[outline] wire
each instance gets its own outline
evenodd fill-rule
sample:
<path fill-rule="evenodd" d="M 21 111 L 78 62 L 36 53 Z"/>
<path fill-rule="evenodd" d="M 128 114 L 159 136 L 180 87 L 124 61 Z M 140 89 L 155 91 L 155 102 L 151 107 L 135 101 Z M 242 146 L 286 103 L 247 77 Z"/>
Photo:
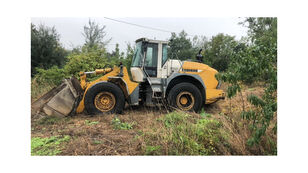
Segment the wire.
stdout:
<path fill-rule="evenodd" d="M 162 29 L 150 27 L 149 26 L 145 26 L 141 25 L 128 22 L 119 20 L 106 17 L 103 17 L 106 19 L 122 23 L 135 26 L 148 29 L 159 31 L 164 32 L 172 33 L 176 33 L 177 32 Z M 192 35 L 188 35 L 187 33 L 187 36 L 195 37 Z"/>

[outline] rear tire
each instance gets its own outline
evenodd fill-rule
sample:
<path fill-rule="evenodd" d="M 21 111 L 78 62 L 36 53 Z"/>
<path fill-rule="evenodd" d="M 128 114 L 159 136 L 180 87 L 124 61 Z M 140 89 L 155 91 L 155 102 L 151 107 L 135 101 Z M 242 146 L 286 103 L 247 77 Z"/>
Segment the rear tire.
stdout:
<path fill-rule="evenodd" d="M 202 101 L 203 100 L 202 97 L 201 93 L 198 88 L 194 85 L 190 83 L 183 82 L 176 85 L 171 89 L 168 95 L 168 102 L 171 106 L 179 109 L 185 111 L 192 111 L 199 112 L 201 109 L 203 104 Z"/>
<path fill-rule="evenodd" d="M 112 83 L 108 82 L 102 82 L 94 85 L 88 90 L 85 96 L 85 108 L 89 114 L 96 115 L 94 114 L 109 113 L 122 113 L 123 110 L 125 105 L 125 98 L 122 90 L 116 85 Z"/>

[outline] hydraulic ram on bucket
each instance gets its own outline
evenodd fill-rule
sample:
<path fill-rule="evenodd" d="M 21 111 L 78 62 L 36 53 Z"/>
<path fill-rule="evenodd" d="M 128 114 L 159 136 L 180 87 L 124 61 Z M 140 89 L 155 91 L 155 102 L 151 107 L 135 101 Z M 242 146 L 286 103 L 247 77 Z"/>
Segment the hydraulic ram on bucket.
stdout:
<path fill-rule="evenodd" d="M 65 79 L 62 84 L 57 87 L 54 88 L 34 102 L 32 104 L 31 108 L 33 112 L 33 113 L 42 112 L 46 113 L 48 115 L 66 116 L 75 114 L 76 108 L 78 105 L 83 92 L 81 87 L 78 81 L 75 77 L 73 77 L 69 79 Z"/>

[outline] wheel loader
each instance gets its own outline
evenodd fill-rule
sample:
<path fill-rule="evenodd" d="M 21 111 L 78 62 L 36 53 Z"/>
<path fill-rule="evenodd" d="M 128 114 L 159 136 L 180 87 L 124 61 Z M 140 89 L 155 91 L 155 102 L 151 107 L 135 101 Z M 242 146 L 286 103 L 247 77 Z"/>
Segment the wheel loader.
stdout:
<path fill-rule="evenodd" d="M 136 106 L 141 104 L 149 106 L 161 105 L 179 109 L 185 111 L 200 111 L 205 104 L 209 104 L 225 97 L 223 90 L 219 89 L 221 83 L 214 77 L 218 71 L 202 63 L 201 49 L 197 57 L 199 62 L 189 61 L 183 61 L 176 59 L 168 59 L 168 41 L 153 40 L 145 38 L 141 38 L 136 41 L 136 46 L 130 69 L 131 77 L 129 74 L 126 67 L 121 64 L 112 68 L 99 69 L 89 72 L 80 72 L 80 82 L 74 77 L 65 80 L 61 85 L 53 89 L 44 95 L 32 104 L 32 111 L 39 112 L 43 112 L 48 115 L 55 115 L 64 116 L 85 113 L 91 115 L 109 113 L 121 113 L 126 103 L 131 106 Z M 103 75 L 96 80 L 89 82 L 87 81 L 88 74 Z"/>

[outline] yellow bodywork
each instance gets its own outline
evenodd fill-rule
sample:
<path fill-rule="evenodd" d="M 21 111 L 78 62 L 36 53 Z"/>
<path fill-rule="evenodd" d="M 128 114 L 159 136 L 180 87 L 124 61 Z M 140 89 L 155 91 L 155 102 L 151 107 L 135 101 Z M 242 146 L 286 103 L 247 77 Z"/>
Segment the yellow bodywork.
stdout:
<path fill-rule="evenodd" d="M 138 85 L 138 83 L 131 81 L 128 74 L 127 69 L 126 67 L 123 67 L 123 76 L 121 77 L 118 76 L 120 72 L 120 68 L 116 66 L 112 67 L 114 68 L 99 69 L 95 70 L 95 74 L 101 74 L 106 73 L 106 74 L 99 78 L 95 80 L 90 82 L 86 82 L 86 74 L 82 72 L 80 74 L 80 82 L 81 88 L 85 91 L 83 95 L 83 97 L 78 106 L 76 112 L 79 113 L 83 112 L 85 107 L 84 103 L 84 99 L 87 92 L 90 87 L 99 82 L 106 81 L 110 81 L 111 83 L 114 79 L 115 78 L 121 78 L 124 82 L 126 85 L 127 86 L 121 85 L 118 86 L 123 90 L 124 95 L 127 97 L 133 92 Z"/>
<path fill-rule="evenodd" d="M 214 75 L 218 73 L 216 69 L 214 69 L 205 64 L 195 62 L 191 62 L 185 61 L 183 64 L 182 69 L 180 72 L 180 73 L 184 73 L 198 75 L 202 80 L 206 88 L 205 87 L 206 99 L 206 104 L 212 103 L 225 96 L 225 93 L 220 89 L 216 89 L 218 82 Z"/>
<path fill-rule="evenodd" d="M 125 84 L 117 84 L 123 91 L 126 98 L 135 90 L 139 83 L 131 81 L 128 74 L 126 67 L 123 67 L 123 76 L 119 77 L 120 68 L 116 66 L 113 68 L 99 69 L 95 70 L 94 74 L 106 74 L 93 81 L 89 82 L 86 81 L 86 74 L 83 72 L 80 73 L 80 83 L 81 87 L 84 91 L 83 97 L 78 106 L 76 112 L 79 113 L 83 112 L 85 108 L 84 101 L 85 96 L 89 88 L 95 84 L 99 82 L 105 81 L 114 82 L 118 81 L 118 79 L 122 80 Z M 212 68 L 207 65 L 195 62 L 188 62 L 184 61 L 182 68 L 179 73 L 187 74 L 198 75 L 202 80 L 205 87 L 206 99 L 205 103 L 208 104 L 212 103 L 225 96 L 225 93 L 220 89 L 216 89 L 218 82 L 216 78 L 215 79 L 215 74 L 219 72 Z"/>

